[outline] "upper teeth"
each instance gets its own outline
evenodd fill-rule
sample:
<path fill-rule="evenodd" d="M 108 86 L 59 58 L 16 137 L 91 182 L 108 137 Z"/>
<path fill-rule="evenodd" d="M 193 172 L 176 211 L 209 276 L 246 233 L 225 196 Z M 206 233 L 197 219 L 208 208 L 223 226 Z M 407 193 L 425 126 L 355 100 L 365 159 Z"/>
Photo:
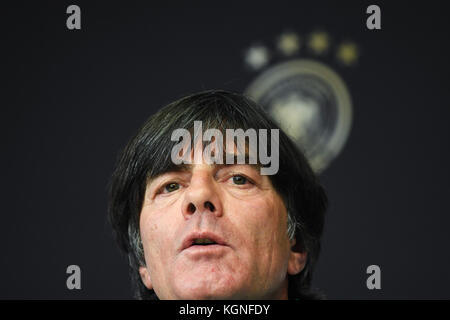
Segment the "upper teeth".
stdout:
<path fill-rule="evenodd" d="M 202 238 L 198 239 L 195 239 L 194 242 L 196 244 L 211 244 L 215 243 L 215 242 L 207 238 Z"/>

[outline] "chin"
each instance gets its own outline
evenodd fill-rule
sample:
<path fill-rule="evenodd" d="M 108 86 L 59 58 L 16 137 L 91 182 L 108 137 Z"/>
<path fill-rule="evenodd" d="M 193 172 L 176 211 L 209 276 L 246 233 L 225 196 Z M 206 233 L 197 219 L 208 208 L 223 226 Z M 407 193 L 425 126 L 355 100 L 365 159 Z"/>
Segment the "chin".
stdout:
<path fill-rule="evenodd" d="M 203 280 L 192 282 L 194 281 L 185 281 L 180 283 L 176 290 L 177 295 L 180 299 L 189 300 L 218 300 L 239 299 L 243 297 L 242 293 L 242 288 L 238 285 L 229 281 L 225 281 L 223 278 L 219 280 L 215 279 L 215 281 L 202 279 Z"/>
<path fill-rule="evenodd" d="M 243 299 L 242 296 L 235 292 L 229 292 L 213 291 L 215 292 L 208 291 L 204 290 L 206 291 L 197 291 L 183 294 L 183 296 L 179 299 L 186 300 L 236 300 Z"/>

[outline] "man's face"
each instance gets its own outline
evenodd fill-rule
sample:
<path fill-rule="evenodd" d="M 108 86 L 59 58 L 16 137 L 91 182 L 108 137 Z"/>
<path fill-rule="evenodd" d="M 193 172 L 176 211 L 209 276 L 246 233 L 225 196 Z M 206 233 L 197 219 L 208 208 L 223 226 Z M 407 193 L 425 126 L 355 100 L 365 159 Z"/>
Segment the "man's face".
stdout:
<path fill-rule="evenodd" d="M 273 187 L 268 177 L 260 175 L 259 169 L 249 165 L 209 165 L 201 163 L 189 166 L 184 170 L 177 172 L 168 172 L 157 177 L 148 183 L 140 219 L 140 230 L 145 256 L 146 266 L 140 268 L 141 277 L 147 288 L 154 289 L 159 299 L 280 299 L 287 298 L 287 274 L 296 274 L 302 270 L 307 256 L 290 250 L 294 242 L 289 240 L 287 234 L 287 212 L 282 200 Z"/>

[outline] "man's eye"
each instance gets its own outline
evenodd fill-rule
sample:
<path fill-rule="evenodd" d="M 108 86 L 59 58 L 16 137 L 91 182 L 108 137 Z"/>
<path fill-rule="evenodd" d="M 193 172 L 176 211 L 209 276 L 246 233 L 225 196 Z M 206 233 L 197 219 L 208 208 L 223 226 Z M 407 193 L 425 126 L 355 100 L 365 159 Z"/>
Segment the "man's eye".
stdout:
<path fill-rule="evenodd" d="M 234 184 L 239 185 L 243 185 L 247 183 L 248 181 L 248 179 L 240 175 L 236 175 L 232 177 L 233 181 Z"/>
<path fill-rule="evenodd" d="M 179 183 L 170 183 L 166 185 L 165 185 L 163 189 L 163 192 L 168 193 L 178 190 L 180 187 Z"/>

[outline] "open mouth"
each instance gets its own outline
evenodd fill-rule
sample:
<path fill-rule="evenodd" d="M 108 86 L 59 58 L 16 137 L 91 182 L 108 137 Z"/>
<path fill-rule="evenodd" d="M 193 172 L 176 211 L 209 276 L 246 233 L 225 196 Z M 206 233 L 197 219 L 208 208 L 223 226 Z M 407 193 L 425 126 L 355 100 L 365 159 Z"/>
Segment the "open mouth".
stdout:
<path fill-rule="evenodd" d="M 217 242 L 217 241 L 210 238 L 194 238 L 190 243 L 185 250 L 186 254 L 192 259 L 205 258 L 205 257 L 210 258 L 214 257 L 217 258 L 223 256 L 224 250 L 228 247 L 222 243 Z"/>
<path fill-rule="evenodd" d="M 183 242 L 181 246 L 180 251 L 187 249 L 191 249 L 189 251 L 195 250 L 199 252 L 209 252 L 215 250 L 222 249 L 228 246 L 222 238 L 218 235 L 214 233 L 206 231 L 201 232 L 194 232 L 187 236 Z"/>
<path fill-rule="evenodd" d="M 196 238 L 198 239 L 194 239 L 191 245 L 192 246 L 196 245 L 205 246 L 217 244 L 215 241 L 208 238 Z"/>

